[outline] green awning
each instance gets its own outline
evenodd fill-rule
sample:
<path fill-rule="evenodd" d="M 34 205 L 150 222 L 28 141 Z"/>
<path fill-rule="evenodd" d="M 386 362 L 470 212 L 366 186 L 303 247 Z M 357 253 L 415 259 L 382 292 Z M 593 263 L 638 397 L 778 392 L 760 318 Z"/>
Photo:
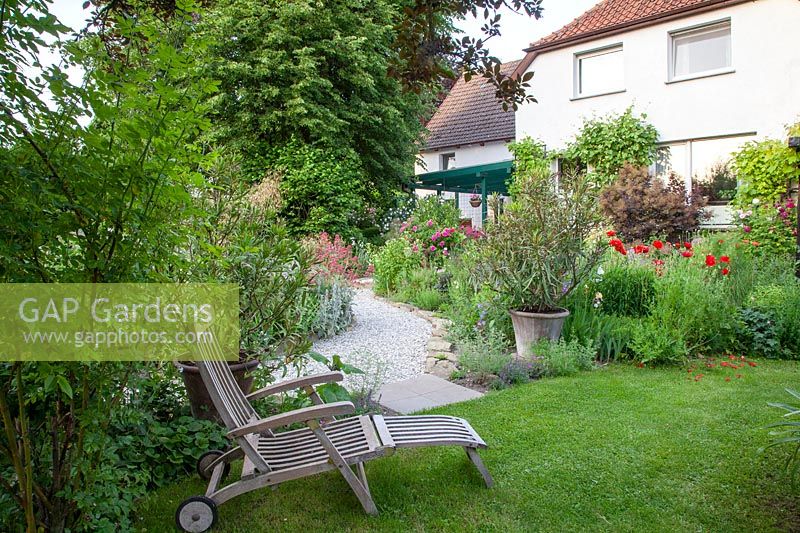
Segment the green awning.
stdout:
<path fill-rule="evenodd" d="M 494 192 L 504 195 L 508 195 L 507 182 L 511 176 L 513 160 L 508 160 L 486 164 L 457 168 L 420 174 L 415 176 L 413 185 L 415 189 L 466 193 L 490 194 Z"/>

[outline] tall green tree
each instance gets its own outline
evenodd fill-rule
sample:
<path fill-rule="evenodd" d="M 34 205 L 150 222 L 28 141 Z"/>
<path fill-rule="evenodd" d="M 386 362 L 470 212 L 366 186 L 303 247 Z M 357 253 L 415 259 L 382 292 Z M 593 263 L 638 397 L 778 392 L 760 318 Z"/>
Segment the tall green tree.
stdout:
<path fill-rule="evenodd" d="M 220 81 L 220 92 L 213 100 L 214 142 L 237 147 L 244 154 L 245 170 L 256 180 L 270 167 L 284 170 L 284 213 L 299 227 L 310 231 L 320 229 L 320 221 L 302 222 L 307 217 L 323 211 L 336 221 L 348 218 L 340 206 L 358 210 L 363 204 L 377 204 L 412 173 L 416 144 L 423 130 L 421 122 L 431 93 L 407 91 L 401 82 L 388 74 L 396 59 L 394 22 L 400 14 L 397 6 L 387 0 L 296 0 L 289 2 L 274 0 L 236 0 L 218 4 L 203 16 L 202 30 L 217 42 L 209 59 L 209 75 Z M 336 172 L 350 181 L 346 184 L 330 173 Z"/>
<path fill-rule="evenodd" d="M 60 39 L 67 30 L 48 11 L 47 1 L 4 0 L 0 5 L 0 260 L 1 282 L 109 282 L 158 281 L 180 276 L 182 246 L 186 246 L 191 229 L 184 220 L 197 215 L 194 194 L 205 185 L 197 169 L 203 157 L 195 141 L 208 124 L 202 107 L 217 85 L 197 74 L 205 43 L 193 34 L 192 6 L 183 3 L 167 21 L 145 8 L 134 16 L 112 14 L 115 39 L 104 39 L 92 34 L 61 47 L 66 65 L 73 63 L 86 70 L 82 84 L 73 86 L 63 65 L 48 67 L 38 76 L 28 74 L 41 60 L 47 34 Z M 143 370 L 143 364 L 58 362 L 2 362 L 0 368 L 0 529 L 35 531 L 93 531 L 132 527 L 127 518 L 142 477 L 117 465 L 108 426 L 126 396 L 127 379 Z"/>

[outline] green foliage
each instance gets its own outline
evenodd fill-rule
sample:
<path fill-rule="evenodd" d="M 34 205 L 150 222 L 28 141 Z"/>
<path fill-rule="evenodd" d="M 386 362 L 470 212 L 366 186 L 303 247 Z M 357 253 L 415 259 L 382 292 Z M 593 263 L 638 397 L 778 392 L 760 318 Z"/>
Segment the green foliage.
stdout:
<path fill-rule="evenodd" d="M 601 307 L 603 312 L 619 316 L 642 317 L 647 315 L 654 300 L 656 276 L 655 271 L 625 262 L 614 264 L 604 271 L 601 279 L 596 286 L 600 294 L 599 298 L 602 302 Z"/>
<path fill-rule="evenodd" d="M 437 195 L 430 195 L 417 200 L 417 204 L 411 215 L 407 221 L 407 226 L 412 227 L 416 225 L 419 231 L 428 232 L 425 236 L 429 239 L 433 232 L 445 227 L 458 227 L 461 217 L 461 212 L 455 205 L 454 201 L 444 199 Z M 430 227 L 428 221 L 432 221 Z"/>
<path fill-rule="evenodd" d="M 510 305 L 504 296 L 496 293 L 486 286 L 476 282 L 473 274 L 480 260 L 479 241 L 475 241 L 468 246 L 465 252 L 446 264 L 446 271 L 448 275 L 448 301 L 445 306 L 445 314 L 452 321 L 448 330 L 451 337 L 455 340 L 472 338 L 477 335 L 492 336 L 505 339 L 508 346 L 513 339 L 513 329 L 508 311 Z"/>
<path fill-rule="evenodd" d="M 506 348 L 508 343 L 504 337 L 493 331 L 489 331 L 486 335 L 474 335 L 468 338 L 457 339 L 456 344 L 459 357 L 459 364 L 461 369 L 473 375 L 480 381 L 486 381 L 497 375 L 511 360 L 512 356 Z"/>
<path fill-rule="evenodd" d="M 747 143 L 737 152 L 733 156 L 732 165 L 739 183 L 734 204 L 745 209 L 749 208 L 755 198 L 764 204 L 771 204 L 787 193 L 790 183 L 797 177 L 797 166 L 800 161 L 800 156 L 783 141 L 774 139 L 770 139 L 762 141 L 752 141 Z"/>
<path fill-rule="evenodd" d="M 118 46 L 89 30 L 78 42 L 57 46 L 65 65 L 77 65 L 86 72 L 80 86 L 70 83 L 63 66 L 48 67 L 39 77 L 27 75 L 42 58 L 43 33 L 57 36 L 66 30 L 49 14 L 45 2 L 5 2 L 0 9 L 3 33 L 0 49 L 0 171 L 0 282 L 154 282 L 186 278 L 193 266 L 185 253 L 197 228 L 191 221 L 206 218 L 193 199 L 208 186 L 199 170 L 207 159 L 196 140 L 208 126 L 203 103 L 216 89 L 216 84 L 198 73 L 208 44 L 193 32 L 195 5 L 183 2 L 170 18 L 162 18 L 139 4 L 135 18 L 110 10 L 104 20 Z M 127 513 L 152 474 L 120 468 L 109 426 L 144 365 L 115 363 L 16 363 L 0 364 L 0 410 L 3 422 L 0 461 L 4 481 L 2 489 L 14 502 L 1 529 L 90 531 L 132 527 Z M 52 104 L 40 95 L 50 92 Z"/>
<path fill-rule="evenodd" d="M 334 355 L 330 358 L 315 352 L 309 352 L 308 356 L 319 363 L 324 364 L 330 371 L 341 372 L 347 375 L 356 374 L 364 374 L 364 371 L 352 365 L 343 362 L 339 355 Z M 352 401 L 352 397 L 347 389 L 338 383 L 328 383 L 315 388 L 317 392 L 325 403 L 330 403 L 342 401 Z"/>
<path fill-rule="evenodd" d="M 708 171 L 705 176 L 701 177 L 695 176 L 694 179 L 698 182 L 699 194 L 705 198 L 710 202 L 729 202 L 735 197 L 737 186 L 737 179 L 729 163 L 725 162 L 721 162 L 712 166 Z"/>
<path fill-rule="evenodd" d="M 580 342 L 576 339 L 567 341 L 562 338 L 555 342 L 547 339 L 540 340 L 531 347 L 531 353 L 535 361 L 539 361 L 542 365 L 546 375 L 552 377 L 573 375 L 581 371 L 594 369 L 594 361 L 596 354 L 596 347 L 593 341 Z"/>
<path fill-rule="evenodd" d="M 687 195 L 683 180 L 676 175 L 671 175 L 667 184 L 660 179 L 650 176 L 646 168 L 626 165 L 620 171 L 618 177 L 600 194 L 600 205 L 605 213 L 611 220 L 615 229 L 621 237 L 643 241 L 657 235 L 665 235 L 671 240 L 676 240 L 686 233 L 695 231 L 705 217 L 704 207 L 706 203 L 702 196 L 696 191 L 691 195 Z"/>
<path fill-rule="evenodd" d="M 311 263 L 310 252 L 296 239 L 290 236 L 286 228 L 276 219 L 258 226 L 240 227 L 235 239 L 229 242 L 221 256 L 213 261 L 209 268 L 211 278 L 238 284 L 240 288 L 240 347 L 251 357 L 261 358 L 263 365 L 277 369 L 295 358 L 306 347 L 305 332 L 301 330 L 301 314 L 307 294 Z"/>
<path fill-rule="evenodd" d="M 419 267 L 419 256 L 413 253 L 408 243 L 402 239 L 391 239 L 373 256 L 373 263 L 375 268 L 374 275 L 374 288 L 377 293 L 385 295 L 396 290 L 403 274 Z"/>
<path fill-rule="evenodd" d="M 224 427 L 214 422 L 191 418 L 183 387 L 174 366 L 168 363 L 161 365 L 149 365 L 129 381 L 130 395 L 120 408 L 113 413 L 110 429 L 115 438 L 110 451 L 118 458 L 108 467 L 123 470 L 141 479 L 141 485 L 129 486 L 129 490 L 154 488 L 195 472 L 197 459 L 204 453 L 213 449 L 225 449 L 229 444 Z"/>
<path fill-rule="evenodd" d="M 739 316 L 741 323 L 739 335 L 739 341 L 744 349 L 751 355 L 772 358 L 776 357 L 780 355 L 780 343 L 774 318 L 771 313 L 765 312 L 756 309 L 746 308 L 739 311 Z"/>
<path fill-rule="evenodd" d="M 497 380 L 492 384 L 494 388 L 503 388 L 511 386 L 525 384 L 532 380 L 540 378 L 545 373 L 545 369 L 541 363 L 537 361 L 529 361 L 515 358 L 510 361 L 499 371 Z"/>
<path fill-rule="evenodd" d="M 651 363 L 658 364 L 678 363 L 684 360 L 689 355 L 684 330 L 674 326 L 663 327 L 656 319 L 647 319 L 633 324 L 628 345 L 630 352 L 635 360 L 643 364 Z"/>
<path fill-rule="evenodd" d="M 657 276 L 655 300 L 650 307 L 650 317 L 644 321 L 644 328 L 634 332 L 634 352 L 639 357 L 647 357 L 646 342 L 655 343 L 652 358 L 659 353 L 659 360 L 669 360 L 700 350 L 715 353 L 730 349 L 733 343 L 736 309 L 727 297 L 727 278 L 716 275 L 707 267 L 701 265 L 702 258 L 693 257 L 688 259 L 677 255 L 668 260 L 661 276 Z"/>
<path fill-rule="evenodd" d="M 426 310 L 433 311 L 439 310 L 444 302 L 444 296 L 440 291 L 433 289 L 426 289 L 416 293 L 412 299 L 412 303 L 418 307 Z"/>
<path fill-rule="evenodd" d="M 238 0 L 216 3 L 203 17 L 198 31 L 213 38 L 215 45 L 206 59 L 210 76 L 220 81 L 221 92 L 212 100 L 214 129 L 212 135 L 217 142 L 234 145 L 249 161 L 245 171 L 253 179 L 260 179 L 265 172 L 277 166 L 284 169 L 283 183 L 284 209 L 292 229 L 316 232 L 324 230 L 349 236 L 354 233 L 353 211 L 367 205 L 385 205 L 395 189 L 412 174 L 417 143 L 423 130 L 421 120 L 433 95 L 424 85 L 417 91 L 408 91 L 390 74 L 398 59 L 395 24 L 401 15 L 399 4 L 384 0 L 342 0 L 322 5 L 315 0 L 279 1 Z"/>
<path fill-rule="evenodd" d="M 790 359 L 800 359 L 800 283 L 793 279 L 789 279 L 780 284 L 774 283 L 761 285 L 753 290 L 750 296 L 748 304 L 754 309 L 766 314 L 773 319 L 774 337 L 778 344 L 778 356 Z"/>
<path fill-rule="evenodd" d="M 596 185 L 585 175 L 562 176 L 557 187 L 549 174 L 516 175 L 517 196 L 498 222 L 487 227 L 487 237 L 480 247 L 481 259 L 477 264 L 477 275 L 499 293 L 506 295 L 515 309 L 529 311 L 548 311 L 558 308 L 561 302 L 568 294 L 594 271 L 603 251 L 600 241 L 596 237 L 601 220 L 597 202 Z"/>
<path fill-rule="evenodd" d="M 355 153 L 344 148 L 336 150 L 305 145 L 294 139 L 277 150 L 278 155 L 274 163 L 281 175 L 279 184 L 282 202 L 281 214 L 286 218 L 291 229 L 296 233 L 316 233 L 327 231 L 350 238 L 358 236 L 354 223 L 355 214 L 364 209 L 364 187 L 366 179 L 359 160 Z"/>
<path fill-rule="evenodd" d="M 788 257 L 795 255 L 797 244 L 797 207 L 795 201 L 791 198 L 784 200 L 778 200 L 771 204 L 759 203 L 745 210 L 739 210 L 739 237 L 753 245 L 746 248 L 751 254 L 763 257 L 780 256 Z"/>
<path fill-rule="evenodd" d="M 316 305 L 313 311 L 314 319 L 309 328 L 310 332 L 321 338 L 331 337 L 343 331 L 352 324 L 353 317 L 352 303 L 355 291 L 343 280 L 338 278 L 326 279 L 319 276 L 316 280 L 316 290 L 314 294 Z"/>
<path fill-rule="evenodd" d="M 597 182 L 603 185 L 610 183 L 616 178 L 619 171 L 626 163 L 635 166 L 648 166 L 655 160 L 658 132 L 655 127 L 646 121 L 647 115 L 635 116 L 631 107 L 619 115 L 611 115 L 586 121 L 572 144 L 566 149 L 565 157 L 575 159 L 593 168 L 592 175 Z"/>
<path fill-rule="evenodd" d="M 527 137 L 520 141 L 509 143 L 508 148 L 514 157 L 515 174 L 525 176 L 534 174 L 539 175 L 543 175 L 550 172 L 550 165 L 552 158 L 548 157 L 544 143 L 531 137 Z M 513 180 L 509 187 L 509 191 L 513 198 L 517 193 L 516 181 Z"/>
<path fill-rule="evenodd" d="M 779 429 L 773 429 L 769 433 L 773 438 L 769 445 L 759 450 L 761 452 L 768 448 L 776 446 L 789 447 L 789 454 L 785 464 L 785 469 L 790 473 L 793 485 L 800 465 L 800 423 L 796 420 L 798 415 L 800 415 L 800 406 L 791 404 L 770 402 L 768 405 L 787 412 L 782 415 L 783 421 L 774 423 L 767 426 L 767 428 L 781 428 Z M 795 400 L 800 400 L 800 393 L 792 389 L 786 388 L 786 392 L 790 394 Z"/>
<path fill-rule="evenodd" d="M 603 361 L 614 361 L 624 358 L 630 337 L 631 325 L 636 319 L 606 314 L 600 310 L 602 299 L 598 297 L 596 291 L 594 299 L 589 290 L 590 286 L 586 286 L 584 290 L 573 292 L 566 302 L 566 306 L 570 312 L 565 322 L 562 332 L 562 338 L 569 340 L 576 340 L 582 344 L 594 342 L 597 348 L 597 359 Z"/>

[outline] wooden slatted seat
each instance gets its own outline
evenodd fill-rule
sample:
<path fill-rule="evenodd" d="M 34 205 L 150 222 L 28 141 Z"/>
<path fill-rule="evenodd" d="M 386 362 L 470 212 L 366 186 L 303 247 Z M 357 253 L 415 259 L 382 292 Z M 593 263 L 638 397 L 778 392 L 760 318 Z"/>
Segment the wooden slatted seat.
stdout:
<path fill-rule="evenodd" d="M 337 419 L 341 416 L 354 414 L 355 409 L 351 402 L 323 403 L 313 386 L 343 380 L 340 371 L 303 377 L 271 385 L 245 396 L 236 383 L 227 363 L 218 356 L 218 346 L 206 347 L 205 360 L 196 363 L 213 402 L 228 430 L 228 436 L 238 445 L 227 452 L 211 451 L 204 455 L 198 463 L 198 472 L 209 481 L 205 495 L 192 497 L 181 503 L 176 512 L 176 523 L 181 530 L 197 533 L 209 530 L 216 521 L 218 506 L 232 498 L 250 491 L 269 486 L 276 488 L 280 483 L 336 469 L 342 474 L 367 513 L 374 515 L 378 513 L 370 492 L 364 467 L 366 461 L 393 453 L 397 448 L 450 445 L 461 446 L 481 474 L 487 486 L 491 488 L 493 481 L 476 450 L 488 447 L 467 421 L 460 418 L 437 415 L 397 416 L 366 415 Z M 298 389 L 304 390 L 312 400 L 313 406 L 261 419 L 250 402 L 267 396 Z M 237 459 L 244 459 L 240 479 L 223 486 L 224 479 L 230 470 L 230 464 Z M 278 432 L 277 429 L 304 423 L 304 428 Z"/>
<path fill-rule="evenodd" d="M 485 443 L 466 420 L 457 417 L 433 415 L 424 415 L 420 416 L 398 416 L 382 417 L 395 447 L 413 447 L 437 445 L 455 445 L 474 448 L 487 448 Z"/>

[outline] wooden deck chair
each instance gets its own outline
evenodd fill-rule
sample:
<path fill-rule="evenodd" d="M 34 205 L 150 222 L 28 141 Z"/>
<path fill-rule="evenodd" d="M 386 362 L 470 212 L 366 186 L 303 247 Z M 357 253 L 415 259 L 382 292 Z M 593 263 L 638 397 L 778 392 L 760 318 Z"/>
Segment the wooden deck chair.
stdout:
<path fill-rule="evenodd" d="M 371 496 L 363 462 L 394 453 L 396 448 L 451 445 L 464 447 L 467 456 L 479 471 L 488 487 L 492 487 L 493 481 L 476 450 L 488 447 L 467 421 L 457 417 L 435 415 L 417 416 L 391 416 L 369 415 L 337 419 L 336 417 L 355 413 L 352 402 L 323 403 L 313 386 L 343 380 L 342 372 L 332 372 L 289 380 L 271 385 L 245 396 L 236 383 L 226 361 L 213 357 L 211 352 L 220 353 L 217 347 L 205 347 L 204 360 L 196 363 L 214 404 L 228 430 L 228 436 L 238 445 L 226 452 L 209 451 L 198 460 L 198 473 L 209 482 L 205 495 L 191 497 L 181 503 L 176 512 L 176 523 L 181 530 L 194 533 L 208 531 L 216 523 L 218 506 L 239 495 L 268 486 L 275 488 L 281 483 L 335 469 L 341 473 L 368 514 L 377 516 L 378 510 Z M 316 405 L 261 419 L 250 404 L 254 400 L 293 390 L 304 390 Z M 243 458 L 242 474 L 239 480 L 223 486 L 224 479 L 230 471 L 231 462 Z M 305 423 L 305 428 L 279 432 L 275 430 L 297 423 Z"/>

